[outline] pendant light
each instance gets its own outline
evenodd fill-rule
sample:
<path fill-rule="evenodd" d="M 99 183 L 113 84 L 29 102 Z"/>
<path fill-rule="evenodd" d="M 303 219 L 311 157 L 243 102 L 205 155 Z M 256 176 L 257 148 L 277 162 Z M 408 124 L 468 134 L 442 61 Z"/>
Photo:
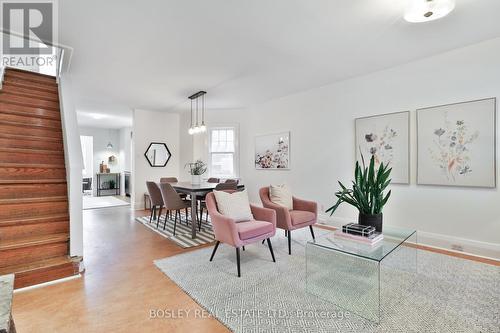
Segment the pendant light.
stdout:
<path fill-rule="evenodd" d="M 191 98 L 191 105 L 190 116 L 191 118 L 190 127 L 188 131 L 189 136 L 194 134 L 193 123 L 193 101 Z"/>
<path fill-rule="evenodd" d="M 202 132 L 206 132 L 206 127 L 204 119 L 205 117 L 205 95 L 202 95 L 202 122 L 200 127 L 200 131 Z"/>
<path fill-rule="evenodd" d="M 444 17 L 454 10 L 455 6 L 455 0 L 410 0 L 410 1 L 404 16 L 405 20 L 409 22 L 414 23 L 426 22 L 439 19 Z"/>
<path fill-rule="evenodd" d="M 206 127 L 204 119 L 205 115 L 205 99 L 204 95 L 207 93 L 204 91 L 200 91 L 188 97 L 191 101 L 191 107 L 190 112 L 191 120 L 190 127 L 188 131 L 189 135 L 206 132 Z M 199 123 L 200 103 L 199 99 L 201 96 L 201 126 Z M 194 101 L 196 103 L 194 111 L 193 109 L 193 105 Z M 193 112 L 195 116 L 195 123 L 193 120 Z"/>

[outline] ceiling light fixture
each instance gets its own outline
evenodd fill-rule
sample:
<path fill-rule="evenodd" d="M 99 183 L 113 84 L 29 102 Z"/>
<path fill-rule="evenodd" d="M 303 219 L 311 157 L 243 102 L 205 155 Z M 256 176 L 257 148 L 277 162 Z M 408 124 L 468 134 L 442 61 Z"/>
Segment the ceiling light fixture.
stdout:
<path fill-rule="evenodd" d="M 207 93 L 204 91 L 200 91 L 188 97 L 191 101 L 191 120 L 190 127 L 188 133 L 191 135 L 199 133 L 202 133 L 206 131 L 206 127 L 204 119 L 205 115 L 205 99 L 204 95 Z M 199 100 L 200 96 L 202 98 L 201 105 L 201 109 L 202 121 L 200 126 L 199 124 L 199 108 L 200 110 Z M 196 121 L 194 125 L 193 118 L 193 104 L 194 100 L 196 102 L 195 111 L 195 115 Z"/>
<path fill-rule="evenodd" d="M 404 16 L 405 20 L 409 22 L 414 23 L 426 22 L 439 19 L 444 17 L 454 10 L 455 6 L 455 0 L 410 0 L 406 11 Z"/>

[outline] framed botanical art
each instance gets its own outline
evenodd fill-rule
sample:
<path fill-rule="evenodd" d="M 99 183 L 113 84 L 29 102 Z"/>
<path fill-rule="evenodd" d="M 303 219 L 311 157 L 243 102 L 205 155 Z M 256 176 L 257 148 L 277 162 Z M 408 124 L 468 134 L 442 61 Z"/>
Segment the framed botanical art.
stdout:
<path fill-rule="evenodd" d="M 257 136 L 255 140 L 255 169 L 274 169 L 285 170 L 290 169 L 290 131 L 273 134 Z"/>
<path fill-rule="evenodd" d="M 486 99 L 439 106 L 421 109 L 417 110 L 417 122 L 418 150 L 417 183 L 425 185 L 436 185 L 496 188 L 496 98 Z"/>
<path fill-rule="evenodd" d="M 392 168 L 391 177 L 393 183 L 409 184 L 410 171 L 409 154 L 409 128 L 410 114 L 408 110 L 404 112 L 393 113 L 360 118 L 355 119 L 356 153 L 356 158 L 360 163 L 362 155 L 367 163 L 373 155 L 374 156 L 376 165 L 380 165 L 380 163 L 389 164 Z"/>

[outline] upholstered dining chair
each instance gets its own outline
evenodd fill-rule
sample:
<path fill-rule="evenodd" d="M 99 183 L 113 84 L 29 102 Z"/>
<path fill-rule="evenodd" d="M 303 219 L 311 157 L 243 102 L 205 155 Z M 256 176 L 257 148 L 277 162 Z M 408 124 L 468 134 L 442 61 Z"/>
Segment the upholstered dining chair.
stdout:
<path fill-rule="evenodd" d="M 240 248 L 244 248 L 244 246 L 253 243 L 266 240 L 270 251 L 273 262 L 276 262 L 274 255 L 270 238 L 275 235 L 276 227 L 276 214 L 273 210 L 252 205 L 250 207 L 254 220 L 237 223 L 229 217 L 222 215 L 218 210 L 214 192 L 207 193 L 206 200 L 207 207 L 212 223 L 216 241 L 210 260 L 211 262 L 221 242 L 236 248 L 237 269 L 238 277 L 241 277 L 240 262 Z M 235 191 L 227 191 L 231 193 Z"/>
<path fill-rule="evenodd" d="M 314 233 L 312 225 L 317 222 L 317 203 L 300 199 L 293 197 L 293 209 L 290 210 L 286 207 L 275 204 L 271 201 L 269 193 L 269 187 L 264 187 L 259 190 L 260 198 L 264 207 L 272 209 L 276 212 L 277 220 L 277 228 L 284 229 L 286 237 L 288 238 L 288 251 L 291 256 L 291 234 L 292 230 L 300 229 L 305 227 L 309 227 L 313 239 L 315 239 Z"/>
<path fill-rule="evenodd" d="M 236 183 L 220 183 L 215 186 L 214 190 L 223 191 L 235 191 L 238 189 Z M 203 221 L 203 214 L 205 210 L 206 212 L 206 216 L 205 220 L 208 224 L 208 216 L 209 216 L 206 204 L 206 196 L 200 200 L 200 212 L 199 221 Z M 201 231 L 201 222 L 199 225 Z"/>
<path fill-rule="evenodd" d="M 209 178 L 208 178 L 207 182 L 210 183 L 220 183 L 220 179 L 219 178 L 211 177 Z"/>
<path fill-rule="evenodd" d="M 179 180 L 175 177 L 163 177 L 161 178 L 160 179 L 160 183 L 177 183 L 178 181 Z M 187 198 L 187 194 L 183 193 L 179 193 L 179 194 L 183 200 L 184 199 Z"/>
<path fill-rule="evenodd" d="M 173 233 L 175 237 L 177 218 L 178 216 L 181 221 L 181 216 L 180 211 L 185 208 L 186 218 L 186 224 L 188 219 L 188 208 L 190 207 L 190 203 L 182 199 L 181 197 L 175 190 L 170 183 L 165 182 L 159 184 L 160 191 L 163 199 L 165 209 L 168 211 L 175 211 L 174 226 Z M 165 218 L 165 223 L 162 229 L 165 229 L 167 219 L 167 215 Z"/>
<path fill-rule="evenodd" d="M 175 177 L 163 177 L 161 178 L 160 179 L 160 183 L 174 183 L 178 182 L 178 179 Z"/>
<path fill-rule="evenodd" d="M 157 216 L 157 229 L 158 227 L 162 209 L 164 205 L 163 199 L 162 196 L 160 189 L 156 183 L 155 182 L 147 181 L 146 183 L 151 203 L 151 211 L 149 223 L 153 222 L 152 221 L 153 215 Z M 157 209 L 159 206 L 159 211 L 157 215 Z"/>
<path fill-rule="evenodd" d="M 226 178 L 225 183 L 234 183 L 238 184 L 239 182 L 239 180 L 237 179 L 227 179 Z"/>

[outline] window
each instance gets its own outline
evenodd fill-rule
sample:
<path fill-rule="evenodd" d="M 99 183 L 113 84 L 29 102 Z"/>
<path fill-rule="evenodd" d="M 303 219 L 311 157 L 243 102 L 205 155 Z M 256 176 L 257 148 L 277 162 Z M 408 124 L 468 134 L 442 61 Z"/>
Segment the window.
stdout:
<path fill-rule="evenodd" d="M 210 166 L 209 164 L 210 174 L 212 177 L 225 178 L 237 177 L 237 152 L 236 127 L 220 127 L 210 129 L 209 144 Z"/>

